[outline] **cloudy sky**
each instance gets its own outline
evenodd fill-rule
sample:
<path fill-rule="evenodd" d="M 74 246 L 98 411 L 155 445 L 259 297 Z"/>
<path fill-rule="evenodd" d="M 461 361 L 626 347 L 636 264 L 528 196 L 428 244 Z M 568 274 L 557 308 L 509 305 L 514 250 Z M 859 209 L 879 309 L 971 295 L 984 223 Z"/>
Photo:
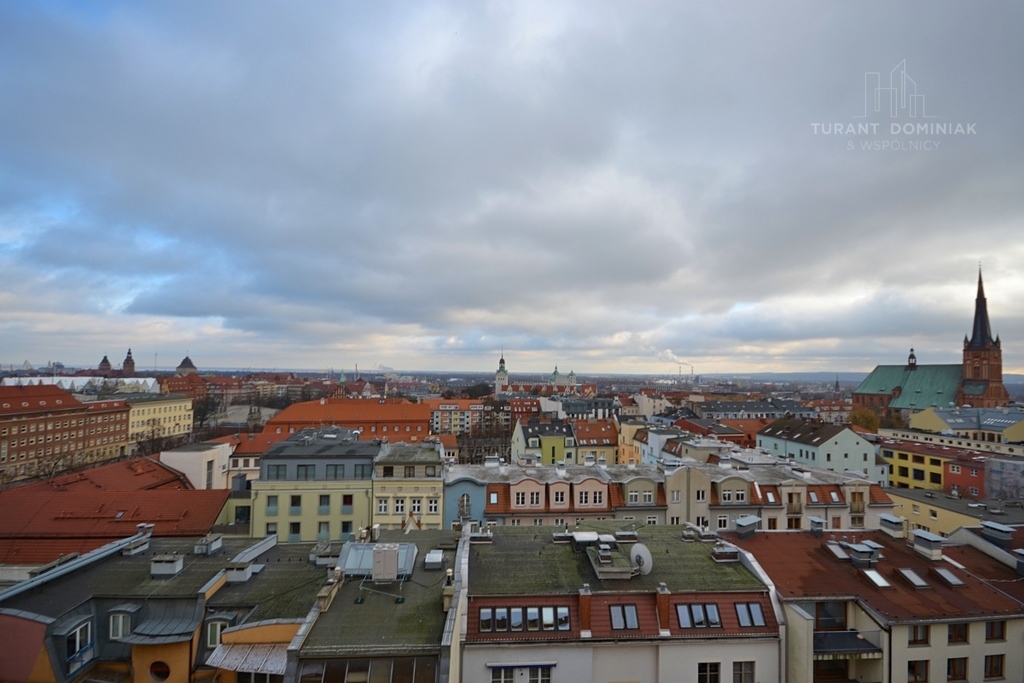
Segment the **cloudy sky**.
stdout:
<path fill-rule="evenodd" d="M 655 373 L 799 370 L 851 371 L 904 361 L 912 345 L 921 363 L 958 363 L 963 336 L 970 330 L 979 262 L 983 268 L 993 330 L 1002 337 L 1006 372 L 1024 372 L 1024 307 L 1024 5 L 1018 2 L 967 3 L 821 2 L 112 2 L 0 2 L 0 363 L 95 365 L 105 353 L 117 366 L 130 345 L 140 368 L 175 365 L 187 351 L 199 367 L 364 368 L 494 370 L 502 346 L 512 371 Z"/>

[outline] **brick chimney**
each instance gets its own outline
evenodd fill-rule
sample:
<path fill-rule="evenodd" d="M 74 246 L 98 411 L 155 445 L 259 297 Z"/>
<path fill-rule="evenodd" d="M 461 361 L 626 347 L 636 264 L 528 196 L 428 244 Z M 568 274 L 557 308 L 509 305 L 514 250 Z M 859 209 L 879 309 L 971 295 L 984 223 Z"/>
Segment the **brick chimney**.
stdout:
<path fill-rule="evenodd" d="M 589 583 L 585 583 L 579 592 L 579 602 L 581 633 L 581 638 L 591 638 L 591 621 L 592 595 Z"/>
<path fill-rule="evenodd" d="M 660 633 L 661 637 L 670 635 L 670 598 L 671 594 L 664 582 L 659 582 L 657 590 L 657 610 Z"/>

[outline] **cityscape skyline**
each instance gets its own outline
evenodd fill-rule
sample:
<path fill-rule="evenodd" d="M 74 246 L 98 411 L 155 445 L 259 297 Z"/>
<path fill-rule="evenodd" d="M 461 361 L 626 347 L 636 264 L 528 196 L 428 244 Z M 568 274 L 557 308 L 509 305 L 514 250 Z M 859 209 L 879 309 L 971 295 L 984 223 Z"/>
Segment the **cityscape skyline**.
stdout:
<path fill-rule="evenodd" d="M 0 363 L 95 367 L 105 354 L 116 366 L 130 346 L 140 369 L 173 366 L 188 353 L 200 368 L 378 368 L 493 373 L 503 349 L 511 373 L 714 375 L 771 372 L 860 372 L 905 361 L 911 347 L 924 364 L 956 364 L 970 326 L 977 269 L 983 268 L 993 332 L 1003 339 L 1003 372 L 1024 375 L 1023 271 L 1024 131 L 1019 122 L 1024 47 L 1016 36 L 1024 8 L 1007 1 L 976 8 L 947 1 L 925 14 L 912 5 L 885 6 L 884 22 L 871 6 L 787 2 L 743 7 L 653 1 L 636 6 L 607 3 L 424 4 L 420 5 L 309 3 L 299 7 L 172 3 L 8 3 L 0 10 L 0 283 Z M 867 105 L 894 93 L 894 65 L 919 109 Z M 928 128 L 907 134 L 896 124 L 923 122 L 926 96 Z"/>

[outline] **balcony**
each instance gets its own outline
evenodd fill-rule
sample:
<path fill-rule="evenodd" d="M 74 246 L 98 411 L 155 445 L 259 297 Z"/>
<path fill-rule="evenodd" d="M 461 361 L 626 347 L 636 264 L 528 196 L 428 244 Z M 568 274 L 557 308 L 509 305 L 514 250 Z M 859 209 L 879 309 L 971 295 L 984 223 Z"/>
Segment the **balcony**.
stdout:
<path fill-rule="evenodd" d="M 855 629 L 848 630 L 815 631 L 813 635 L 814 660 L 850 659 L 880 659 L 884 655 L 880 646 L 880 631 L 859 631 Z"/>
<path fill-rule="evenodd" d="M 266 516 L 278 516 L 278 505 L 268 505 L 266 509 Z"/>
<path fill-rule="evenodd" d="M 341 514 L 345 515 L 349 515 L 353 514 L 353 505 L 341 505 Z"/>
<path fill-rule="evenodd" d="M 803 511 L 802 509 L 803 507 L 801 503 L 787 503 L 786 509 L 787 515 L 801 515 Z"/>
<path fill-rule="evenodd" d="M 851 514 L 863 514 L 865 511 L 865 504 L 862 500 L 861 502 L 850 502 L 850 510 Z"/>
<path fill-rule="evenodd" d="M 302 514 L 302 510 L 301 506 L 289 506 L 289 515 L 294 516 L 299 516 Z"/>

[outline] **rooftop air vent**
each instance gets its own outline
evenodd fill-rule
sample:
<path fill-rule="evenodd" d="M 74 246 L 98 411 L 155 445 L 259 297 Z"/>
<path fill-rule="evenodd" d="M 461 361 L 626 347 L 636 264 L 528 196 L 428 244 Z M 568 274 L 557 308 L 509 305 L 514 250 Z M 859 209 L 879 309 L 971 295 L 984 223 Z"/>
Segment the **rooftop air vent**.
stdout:
<path fill-rule="evenodd" d="M 165 578 L 175 576 L 181 572 L 183 568 L 183 556 L 175 554 L 155 555 L 151 561 L 151 576 L 154 578 Z"/>
<path fill-rule="evenodd" d="M 719 542 L 714 547 L 711 555 L 713 560 L 718 563 L 739 562 L 739 550 L 734 546 L 725 543 Z"/>
<path fill-rule="evenodd" d="M 209 534 L 195 543 L 194 550 L 194 555 L 211 555 L 222 547 L 222 534 Z"/>

